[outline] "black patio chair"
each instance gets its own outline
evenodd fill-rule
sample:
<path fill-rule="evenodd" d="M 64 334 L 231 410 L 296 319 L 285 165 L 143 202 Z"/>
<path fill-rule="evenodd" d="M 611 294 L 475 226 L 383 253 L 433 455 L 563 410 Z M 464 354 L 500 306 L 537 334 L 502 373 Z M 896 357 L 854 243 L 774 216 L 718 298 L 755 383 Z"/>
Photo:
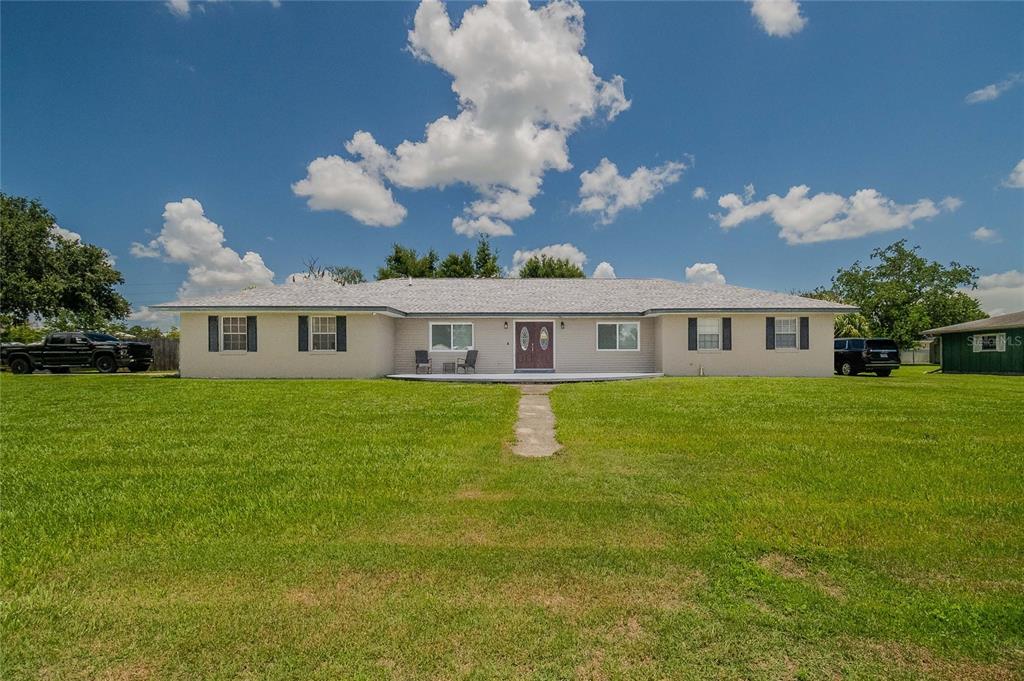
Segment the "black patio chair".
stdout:
<path fill-rule="evenodd" d="M 465 359 L 461 358 L 457 360 L 456 373 L 462 368 L 463 373 L 467 373 L 471 370 L 475 375 L 475 367 L 478 355 L 478 350 L 468 350 Z"/>
<path fill-rule="evenodd" d="M 432 373 L 432 368 L 431 359 L 427 350 L 415 350 L 415 363 L 416 365 L 415 370 L 416 374 L 421 373 L 421 369 L 425 369 L 425 373 L 429 374 Z"/>

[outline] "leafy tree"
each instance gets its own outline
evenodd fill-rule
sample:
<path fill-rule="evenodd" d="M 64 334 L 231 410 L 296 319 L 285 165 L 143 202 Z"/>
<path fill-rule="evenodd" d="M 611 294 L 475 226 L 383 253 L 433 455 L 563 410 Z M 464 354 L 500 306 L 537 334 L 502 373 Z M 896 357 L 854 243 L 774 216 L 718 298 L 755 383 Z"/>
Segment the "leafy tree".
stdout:
<path fill-rule="evenodd" d="M 327 273 L 336 283 L 349 284 L 365 283 L 365 277 L 360 269 L 348 266 L 332 266 L 325 269 Z"/>
<path fill-rule="evenodd" d="M 113 289 L 124 282 L 123 276 L 111 264 L 105 251 L 98 247 L 69 239 L 54 233 L 55 217 L 38 201 L 0 193 L 0 312 L 14 325 L 23 325 L 32 317 L 46 319 L 59 317 L 77 327 L 96 327 L 111 320 L 125 318 L 131 311 L 127 300 Z"/>
<path fill-rule="evenodd" d="M 875 335 L 870 322 L 860 311 L 836 316 L 834 322 L 834 337 L 838 338 L 849 337 L 870 337 Z M 833 291 L 819 287 L 811 291 L 797 294 L 802 296 L 816 299 L 848 304 Z"/>
<path fill-rule="evenodd" d="M 386 257 L 385 265 L 377 270 L 377 280 L 404 277 L 427 278 L 436 277 L 438 257 L 437 253 L 432 249 L 423 256 L 419 256 L 415 249 L 405 247 L 395 243 L 391 254 Z"/>
<path fill-rule="evenodd" d="M 833 279 L 831 291 L 840 300 L 858 306 L 874 334 L 893 338 L 902 349 L 912 347 L 926 329 L 980 319 L 986 316 L 976 300 L 962 291 L 964 287 L 975 288 L 977 279 L 977 269 L 954 261 L 947 266 L 925 259 L 918 254 L 919 247 L 908 248 L 904 239 L 883 248 L 876 249 L 870 254 L 876 265 L 864 266 L 858 261 L 848 268 L 839 270 Z"/>
<path fill-rule="evenodd" d="M 319 266 L 317 258 L 310 258 L 302 262 L 307 270 L 306 275 L 309 279 L 320 280 L 332 279 L 335 283 L 348 284 L 361 283 L 365 281 L 364 275 L 360 269 L 347 266 Z"/>
<path fill-rule="evenodd" d="M 478 278 L 496 278 L 501 276 L 501 271 L 498 262 L 499 253 L 491 248 L 490 241 L 485 237 L 481 237 L 478 242 L 476 252 L 473 263 L 474 269 L 474 275 Z"/>
<path fill-rule="evenodd" d="M 442 261 L 437 271 L 436 276 L 450 278 L 471 278 L 475 277 L 474 262 L 468 250 L 461 254 L 451 253 Z"/>
<path fill-rule="evenodd" d="M 551 258 L 545 255 L 530 257 L 519 271 L 519 278 L 584 278 L 585 274 L 579 266 L 572 263 L 567 259 Z"/>

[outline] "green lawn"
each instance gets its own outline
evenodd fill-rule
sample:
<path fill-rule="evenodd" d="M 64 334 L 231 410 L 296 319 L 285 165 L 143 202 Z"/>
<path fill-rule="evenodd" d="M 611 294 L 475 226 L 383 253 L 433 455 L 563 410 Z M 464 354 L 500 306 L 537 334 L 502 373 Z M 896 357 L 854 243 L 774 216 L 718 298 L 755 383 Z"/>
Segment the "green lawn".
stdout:
<path fill-rule="evenodd" d="M 766 379 L 699 378 L 562 386 L 551 393 L 564 453 L 548 460 L 520 460 L 509 453 L 518 394 L 514 387 L 359 381 L 200 381 L 139 375 L 3 376 L 0 380 L 2 455 L 2 678 L 768 678 L 1020 678 L 1024 671 L 1024 378 L 932 375 L 908 366 L 890 378 Z"/>

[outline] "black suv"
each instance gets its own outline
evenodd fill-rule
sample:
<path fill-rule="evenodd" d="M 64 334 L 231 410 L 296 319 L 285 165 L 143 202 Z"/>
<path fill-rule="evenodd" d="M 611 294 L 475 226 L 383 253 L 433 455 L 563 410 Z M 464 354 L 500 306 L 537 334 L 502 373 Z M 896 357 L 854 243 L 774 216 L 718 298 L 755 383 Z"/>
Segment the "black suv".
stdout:
<path fill-rule="evenodd" d="M 900 367 L 900 357 L 898 345 L 892 339 L 876 338 L 869 339 L 857 338 L 842 338 L 834 340 L 834 364 L 836 373 L 849 376 L 864 372 L 872 372 L 881 377 L 887 377 L 891 374 L 892 370 Z"/>

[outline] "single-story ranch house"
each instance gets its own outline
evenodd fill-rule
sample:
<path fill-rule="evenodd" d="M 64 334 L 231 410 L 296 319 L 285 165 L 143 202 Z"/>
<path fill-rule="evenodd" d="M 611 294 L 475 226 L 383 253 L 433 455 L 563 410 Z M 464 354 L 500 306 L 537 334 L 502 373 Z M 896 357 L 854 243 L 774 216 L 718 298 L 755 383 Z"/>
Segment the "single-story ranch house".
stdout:
<path fill-rule="evenodd" d="M 833 373 L 833 317 L 855 308 L 826 301 L 726 285 L 697 285 L 657 279 L 395 279 L 344 286 L 330 281 L 306 281 L 167 303 L 154 308 L 181 313 L 180 373 L 184 377 L 371 377 L 416 372 L 416 351 L 428 351 L 431 372 L 451 371 L 469 350 L 476 350 L 478 373 L 508 374 L 526 371 L 663 373 L 667 375 L 732 375 L 827 376 Z"/>

